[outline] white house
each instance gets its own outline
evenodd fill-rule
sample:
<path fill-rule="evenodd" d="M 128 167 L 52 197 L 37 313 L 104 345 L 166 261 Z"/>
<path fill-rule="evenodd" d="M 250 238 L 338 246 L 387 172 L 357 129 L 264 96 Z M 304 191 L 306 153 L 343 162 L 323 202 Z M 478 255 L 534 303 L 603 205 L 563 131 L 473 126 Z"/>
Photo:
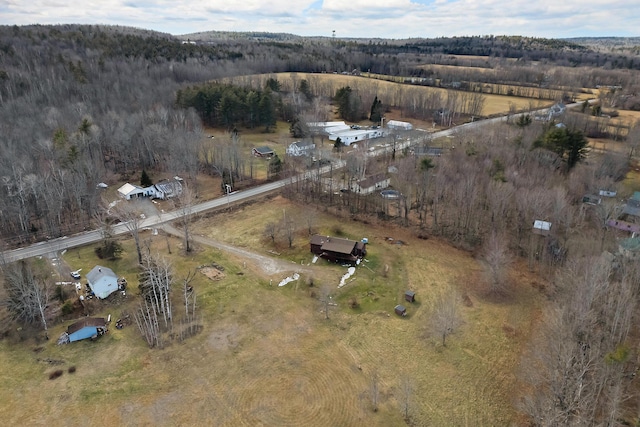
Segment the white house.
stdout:
<path fill-rule="evenodd" d="M 413 129 L 413 125 L 411 123 L 402 121 L 393 120 L 389 120 L 387 123 L 387 128 L 389 129 L 402 130 L 411 130 Z"/>
<path fill-rule="evenodd" d="M 353 184 L 351 190 L 362 195 L 366 195 L 371 194 L 378 190 L 386 188 L 390 185 L 390 179 L 386 177 L 386 175 L 381 173 L 367 178 L 363 180 L 357 182 Z"/>
<path fill-rule="evenodd" d="M 125 199 L 129 200 L 140 197 L 149 197 L 153 195 L 156 191 L 151 187 L 144 188 L 128 183 L 126 183 L 117 190 L 119 195 Z"/>
<path fill-rule="evenodd" d="M 291 143 L 286 150 L 286 155 L 297 157 L 302 156 L 306 156 L 310 155 L 312 151 L 316 148 L 316 145 L 312 142 L 308 140 L 302 140 L 304 141 L 299 141 Z"/>
<path fill-rule="evenodd" d="M 355 130 L 349 129 L 329 134 L 329 140 L 335 141 L 339 138 L 344 145 L 347 146 L 352 145 L 350 144 L 384 136 L 383 130 L 379 129 L 361 129 Z"/>
<path fill-rule="evenodd" d="M 163 181 L 151 186 L 145 188 L 128 183 L 125 184 L 118 189 L 118 194 L 122 197 L 127 200 L 143 197 L 149 197 L 164 200 L 181 194 L 183 189 L 180 180 L 175 180 L 173 181 Z"/>
<path fill-rule="evenodd" d="M 118 290 L 118 279 L 115 273 L 109 268 L 97 265 L 86 275 L 88 284 L 95 296 L 101 299 L 107 298 L 112 293 Z"/>

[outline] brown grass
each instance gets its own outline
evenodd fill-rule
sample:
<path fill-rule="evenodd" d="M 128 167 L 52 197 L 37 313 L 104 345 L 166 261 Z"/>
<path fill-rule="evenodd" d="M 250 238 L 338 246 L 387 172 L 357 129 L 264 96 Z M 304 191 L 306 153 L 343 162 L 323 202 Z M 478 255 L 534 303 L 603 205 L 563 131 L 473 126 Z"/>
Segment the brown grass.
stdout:
<path fill-rule="evenodd" d="M 470 255 L 434 238 L 420 239 L 386 224 L 366 224 L 318 214 L 317 229 L 326 234 L 338 226 L 351 238 L 369 237 L 369 257 L 348 285 L 338 291 L 336 285 L 345 268 L 320 262 L 306 267 L 313 272 L 286 287 L 269 286 L 269 277 L 247 271 L 222 253 L 202 247 L 187 257 L 178 253 L 176 240 L 172 242 L 178 276 L 195 266 L 216 263 L 225 267 L 226 277 L 214 282 L 199 274 L 194 283 L 202 318 L 203 331 L 181 344 L 175 342 L 163 350 L 149 350 L 133 326 L 112 330 L 98 341 L 56 346 L 52 339 L 37 356 L 30 345 L 12 345 L 6 340 L 0 342 L 0 375 L 5 381 L 0 393 L 0 412 L 8 425 L 113 425 L 322 426 L 403 425 L 399 399 L 400 378 L 408 375 L 415 386 L 409 411 L 414 425 L 507 425 L 517 418 L 511 402 L 517 392 L 514 377 L 521 346 L 526 341 L 540 297 L 526 272 L 521 272 L 508 300 L 497 302 L 484 299 L 480 267 Z M 203 221 L 196 232 L 268 254 L 261 232 L 265 221 L 279 219 L 284 212 L 297 221 L 306 209 L 279 197 L 246 207 L 233 215 L 221 214 Z M 461 306 L 466 324 L 442 347 L 436 337 L 425 336 L 430 312 L 431 295 L 444 286 L 453 286 L 473 300 L 472 306 Z M 329 320 L 324 320 L 319 302 L 311 297 L 307 282 L 313 276 L 315 290 L 323 284 L 332 285 L 337 307 L 332 307 Z M 44 375 L 51 367 L 37 361 L 35 357 L 61 360 L 78 371 L 49 382 Z M 298 233 L 292 250 L 283 251 L 281 258 L 310 262 L 306 233 Z M 399 318 L 391 313 L 407 287 L 417 291 L 417 303 L 408 305 L 408 318 Z M 373 413 L 368 392 L 371 373 L 375 370 L 380 378 L 379 410 Z M 129 242 L 125 242 L 126 257 L 113 266 L 127 272 L 135 255 Z M 153 236 L 152 249 L 168 256 L 163 236 Z M 100 314 L 118 314 L 124 307 L 104 305 Z M 80 255 L 86 265 L 93 264 L 90 247 Z M 54 337 L 67 325 L 53 325 L 50 336 Z M 403 245 L 388 244 L 387 236 L 404 241 Z M 135 301 L 135 278 L 130 277 L 131 297 Z M 360 303 L 356 309 L 348 305 L 353 297 Z"/>

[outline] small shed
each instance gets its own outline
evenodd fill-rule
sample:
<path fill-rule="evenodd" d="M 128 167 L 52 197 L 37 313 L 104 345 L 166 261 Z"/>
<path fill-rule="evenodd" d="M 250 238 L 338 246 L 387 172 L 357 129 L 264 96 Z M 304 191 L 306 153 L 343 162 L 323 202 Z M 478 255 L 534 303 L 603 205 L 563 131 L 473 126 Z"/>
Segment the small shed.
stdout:
<path fill-rule="evenodd" d="M 101 299 L 107 298 L 110 294 L 118 290 L 118 278 L 114 272 L 109 268 L 97 265 L 86 275 L 89 287 L 96 296 Z"/>
<path fill-rule="evenodd" d="M 394 310 L 397 315 L 402 316 L 406 316 L 406 308 L 402 305 L 397 305 Z"/>
<path fill-rule="evenodd" d="M 102 335 L 107 331 L 105 318 L 88 318 L 88 317 L 70 325 L 67 329 L 68 341 L 73 342 L 85 339 L 97 337 Z"/>
<path fill-rule="evenodd" d="M 597 205 L 601 204 L 601 199 L 600 197 L 593 194 L 587 194 L 583 196 L 582 201 L 583 203 L 591 205 Z"/>
<path fill-rule="evenodd" d="M 405 300 L 409 302 L 415 302 L 415 292 L 408 290 L 405 293 Z"/>
<path fill-rule="evenodd" d="M 253 155 L 257 157 L 268 158 L 272 157 L 275 154 L 273 150 L 267 146 L 260 146 L 262 147 L 257 147 L 252 150 Z"/>
<path fill-rule="evenodd" d="M 533 229 L 533 233 L 539 235 L 546 236 L 550 234 L 550 230 L 552 225 L 550 222 L 539 220 L 535 220 L 534 222 Z"/>

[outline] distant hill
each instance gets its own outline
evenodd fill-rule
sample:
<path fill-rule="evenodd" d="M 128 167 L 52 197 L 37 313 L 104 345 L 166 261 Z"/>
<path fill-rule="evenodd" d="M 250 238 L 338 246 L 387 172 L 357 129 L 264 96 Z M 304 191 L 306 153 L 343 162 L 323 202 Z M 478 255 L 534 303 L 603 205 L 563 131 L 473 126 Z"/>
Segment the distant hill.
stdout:
<path fill-rule="evenodd" d="M 622 52 L 636 55 L 640 55 L 640 37 L 581 37 L 566 39 L 568 41 L 588 47 L 593 50 L 603 52 L 601 51 Z"/>

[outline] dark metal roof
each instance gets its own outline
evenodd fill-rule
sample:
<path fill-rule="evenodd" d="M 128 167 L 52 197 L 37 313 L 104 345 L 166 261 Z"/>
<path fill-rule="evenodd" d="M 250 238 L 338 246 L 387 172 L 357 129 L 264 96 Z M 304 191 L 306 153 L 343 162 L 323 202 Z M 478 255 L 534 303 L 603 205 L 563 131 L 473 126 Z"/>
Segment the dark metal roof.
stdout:
<path fill-rule="evenodd" d="M 351 254 L 357 242 L 345 239 L 335 238 L 329 238 L 329 240 L 322 245 L 322 250 L 332 252 L 346 254 Z"/>
<path fill-rule="evenodd" d="M 262 147 L 258 147 L 254 148 L 255 151 L 261 154 L 273 154 L 274 152 L 272 149 L 267 146 L 260 146 Z"/>
<path fill-rule="evenodd" d="M 317 235 L 313 235 L 310 242 L 311 245 L 320 245 L 320 246 L 330 239 L 329 238 L 328 236 Z"/>
<path fill-rule="evenodd" d="M 103 328 L 106 326 L 106 322 L 104 318 L 87 318 L 89 317 L 83 319 L 68 326 L 67 331 L 68 334 L 71 334 L 80 330 L 86 327 L 99 327 Z"/>

